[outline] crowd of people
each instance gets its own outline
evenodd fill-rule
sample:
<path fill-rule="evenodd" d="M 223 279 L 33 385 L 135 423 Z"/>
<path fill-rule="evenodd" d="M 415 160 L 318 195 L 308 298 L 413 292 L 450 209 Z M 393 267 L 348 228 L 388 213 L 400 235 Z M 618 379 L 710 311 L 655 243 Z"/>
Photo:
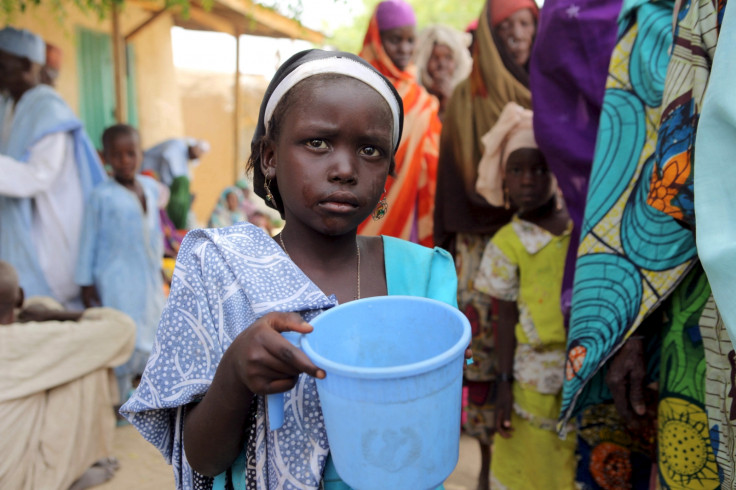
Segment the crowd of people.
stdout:
<path fill-rule="evenodd" d="M 729 294 L 735 281 L 729 161 L 735 133 L 736 107 L 727 93 L 733 70 L 729 49 L 736 40 L 736 12 L 723 0 L 546 0 L 541 10 L 533 0 L 487 0 L 477 20 L 462 33 L 444 25 L 418 26 L 414 9 L 403 0 L 384 0 L 376 5 L 359 55 L 314 49 L 295 54 L 279 68 L 264 95 L 247 165 L 248 176 L 223 190 L 205 229 L 191 229 L 190 165 L 209 149 L 205 141 L 169 140 L 143 152 L 137 129 L 120 123 L 105 130 L 102 143 L 103 166 L 80 121 L 48 83 L 58 71 L 58 55 L 33 33 L 8 27 L 0 31 L 0 313 L 0 338 L 28 347 L 22 357 L 50 356 L 42 335 L 59 335 L 73 349 L 96 349 L 87 366 L 6 378 L 0 401 L 3 427 L 27 427 L 39 393 L 52 393 L 115 366 L 118 396 L 96 395 L 119 410 L 173 464 L 177 488 L 346 488 L 332 461 L 314 381 L 326 374 L 279 334 L 286 331 L 309 333 L 311 318 L 338 304 L 373 296 L 414 294 L 459 307 L 472 325 L 472 362 L 464 370 L 463 432 L 477 439 L 481 462 L 477 489 L 736 489 L 736 433 L 734 401 L 736 318 Z M 19 451 L 0 466 L 0 486 L 86 488 L 114 474 L 108 438 L 61 471 Z M 265 394 L 285 393 L 284 427 L 270 431 Z M 106 345 L 88 330 L 121 325 Z M 161 274 L 162 257 L 177 258 L 173 279 Z M 96 411 L 86 422 L 101 428 L 114 413 Z M 254 200 L 254 194 L 283 219 L 278 225 Z M 53 418 L 55 411 L 38 409 L 33 416 Z M 24 298 L 53 298 L 51 307 Z M 0 365 L 22 362 L 10 352 Z M 83 385 L 100 390 L 102 379 Z"/>

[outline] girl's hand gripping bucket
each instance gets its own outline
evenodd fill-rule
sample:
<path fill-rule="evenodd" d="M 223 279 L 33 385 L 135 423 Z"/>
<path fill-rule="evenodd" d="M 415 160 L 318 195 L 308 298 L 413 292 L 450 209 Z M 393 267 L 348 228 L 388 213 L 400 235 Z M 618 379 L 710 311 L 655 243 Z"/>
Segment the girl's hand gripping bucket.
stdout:
<path fill-rule="evenodd" d="M 314 363 L 326 372 L 326 377 L 317 383 L 331 454 L 338 473 L 347 484 L 356 489 L 434 489 L 452 473 L 458 461 L 464 356 L 471 334 L 469 322 L 459 310 L 444 303 L 426 298 L 402 296 L 383 296 L 350 302 L 323 313 L 312 321 L 314 332 L 301 337 L 301 348 Z"/>

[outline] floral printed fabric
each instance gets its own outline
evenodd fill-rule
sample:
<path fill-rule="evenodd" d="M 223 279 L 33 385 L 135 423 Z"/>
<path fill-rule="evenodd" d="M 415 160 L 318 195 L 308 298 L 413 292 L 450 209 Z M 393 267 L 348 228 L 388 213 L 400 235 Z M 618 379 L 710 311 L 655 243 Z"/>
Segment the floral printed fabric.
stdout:
<path fill-rule="evenodd" d="M 477 439 L 483 444 L 491 444 L 495 421 L 495 393 L 496 359 L 494 334 L 497 320 L 497 301 L 475 289 L 474 281 L 484 250 L 490 239 L 490 235 L 463 233 L 458 233 L 456 237 L 456 265 L 458 280 L 458 305 L 470 322 L 472 334 L 471 343 L 474 363 L 466 367 L 464 374 L 465 385 L 468 389 L 468 404 L 465 408 L 466 421 L 463 427 L 467 434 Z"/>
<path fill-rule="evenodd" d="M 513 408 L 511 423 L 514 430 L 512 439 L 500 438 L 495 439 L 491 465 L 493 478 L 500 488 L 573 488 L 575 439 L 560 440 L 555 431 L 561 402 L 561 388 L 565 370 L 565 331 L 560 301 L 564 265 L 572 227 L 571 222 L 565 232 L 558 237 L 532 223 L 514 217 L 512 222 L 499 230 L 486 248 L 475 281 L 476 288 L 498 299 L 517 302 L 519 321 L 515 328 L 516 347 L 514 355 Z M 517 463 L 522 459 L 527 463 L 522 469 Z"/>
<path fill-rule="evenodd" d="M 518 278 L 517 265 L 508 259 L 498 246 L 491 241 L 486 248 L 475 283 L 477 289 L 487 294 L 504 301 L 517 301 L 519 292 L 519 283 Z"/>
<path fill-rule="evenodd" d="M 471 347 L 473 351 L 474 362 L 466 368 L 464 375 L 466 379 L 473 381 L 495 381 L 496 361 L 494 339 L 495 318 L 493 300 L 486 294 L 481 293 L 476 287 L 475 280 L 484 250 L 491 237 L 487 235 L 465 234 L 457 234 L 457 243 L 456 266 L 458 277 L 458 303 L 459 307 L 470 321 L 472 332 Z"/>
<path fill-rule="evenodd" d="M 542 262 L 532 260 L 547 246 L 555 240 L 556 248 L 565 247 L 571 231 L 571 224 L 561 240 L 535 224 L 514 217 L 510 224 L 503 228 L 499 240 L 494 239 L 487 246 L 475 279 L 476 289 L 497 299 L 505 301 L 517 301 L 519 313 L 519 324 L 525 337 L 522 341 L 538 348 L 545 344 L 536 328 L 534 319 L 536 306 L 530 308 L 530 304 L 535 303 L 538 298 L 520 295 L 521 286 L 519 271 L 520 257 L 525 262 L 536 262 L 541 271 L 550 271 L 546 263 L 549 258 L 545 252 Z M 559 304 L 551 305 L 549 298 L 543 298 L 540 309 L 546 310 L 544 316 L 559 309 Z M 551 280 L 551 284 L 557 284 L 551 292 L 559 295 L 559 284 L 554 278 L 544 277 L 543 281 Z M 515 257 L 509 257 L 508 249 L 515 246 L 524 250 L 512 253 Z M 534 296 L 540 295 L 540 290 L 532 286 L 527 290 Z M 564 342 L 564 336 L 554 340 Z M 502 249 L 501 243 L 507 244 Z M 556 314 L 552 314 L 556 321 Z"/>
<path fill-rule="evenodd" d="M 553 395 L 560 393 L 563 382 L 566 357 L 564 351 L 560 349 L 544 350 L 538 350 L 527 344 L 519 344 L 516 349 L 514 357 L 514 379 L 526 387 L 530 388 L 539 393 Z"/>
<path fill-rule="evenodd" d="M 619 23 L 619 38 L 612 55 L 592 168 L 576 266 L 567 345 L 569 361 L 563 392 L 563 421 L 569 420 L 588 406 L 601 401 L 604 388 L 602 368 L 623 343 L 671 293 L 696 260 L 694 235 L 669 216 L 647 205 L 653 169 L 662 94 L 672 40 L 672 21 L 673 1 L 624 0 Z"/>
<path fill-rule="evenodd" d="M 655 162 L 647 202 L 653 207 L 695 228 L 694 197 L 693 193 L 694 179 L 694 163 L 696 131 L 719 35 L 720 28 L 726 4 L 726 0 L 689 0 L 682 2 L 678 12 L 671 59 L 668 66 L 663 95 L 659 135 L 654 157 Z"/>
<path fill-rule="evenodd" d="M 556 237 L 537 225 L 514 217 L 513 221 L 499 232 L 486 248 L 476 277 L 475 286 L 478 290 L 499 300 L 517 302 L 519 313 L 519 325 L 524 337 L 517 336 L 517 344 L 514 357 L 514 379 L 524 387 L 541 394 L 558 395 L 562 387 L 566 358 L 564 350 L 564 329 L 560 323 L 542 321 L 542 329 L 561 330 L 562 336 L 557 339 L 551 338 L 543 332 L 541 336 L 535 324 L 533 308 L 528 305 L 537 302 L 537 295 L 546 296 L 547 291 L 532 284 L 560 279 L 565 250 L 565 247 L 554 247 L 543 253 L 539 253 L 552 242 L 563 243 L 569 239 L 569 233 Z M 553 278 L 531 273 L 532 280 L 526 279 L 523 289 L 520 277 L 520 268 L 529 273 L 529 265 L 533 262 L 539 270 L 559 269 Z M 559 311 L 559 305 L 548 301 L 546 307 Z M 560 282 L 557 281 L 557 290 L 559 295 Z M 544 342 L 543 337 L 553 342 Z"/>

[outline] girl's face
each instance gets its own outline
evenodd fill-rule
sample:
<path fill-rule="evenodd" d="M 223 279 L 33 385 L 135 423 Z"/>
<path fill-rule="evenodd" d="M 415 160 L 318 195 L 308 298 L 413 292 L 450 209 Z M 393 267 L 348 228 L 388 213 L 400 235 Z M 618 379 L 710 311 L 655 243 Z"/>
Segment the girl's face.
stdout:
<path fill-rule="evenodd" d="M 430 57 L 427 63 L 427 71 L 433 79 L 437 79 L 445 77 L 450 77 L 455 73 L 456 65 L 454 58 L 454 54 L 451 48 L 446 45 L 435 43 Z"/>
<path fill-rule="evenodd" d="M 360 223 L 373 211 L 384 189 L 392 153 L 392 117 L 388 104 L 378 93 L 360 81 L 350 78 L 341 77 L 336 79 L 309 79 L 291 90 L 299 90 L 298 96 L 290 97 L 293 101 L 282 117 L 277 140 L 266 147 L 262 155 L 262 170 L 268 178 L 275 178 L 282 199 L 286 221 L 291 228 L 300 225 L 326 235 L 335 236 L 355 231 Z"/>
<path fill-rule="evenodd" d="M 112 167 L 113 175 L 117 180 L 128 181 L 133 180 L 142 162 L 142 151 L 136 134 L 124 133 L 114 137 L 109 146 L 104 149 L 105 160 Z"/>
<path fill-rule="evenodd" d="M 385 51 L 394 64 L 399 70 L 404 71 L 409 64 L 415 48 L 415 39 L 416 35 L 414 26 L 404 26 L 380 31 L 381 42 Z"/>
<path fill-rule="evenodd" d="M 522 213 L 536 209 L 547 203 L 552 197 L 554 192 L 552 184 L 552 178 L 543 155 L 537 148 L 522 148 L 512 152 L 508 158 L 505 173 L 505 182 L 510 200 Z"/>
<path fill-rule="evenodd" d="M 530 56 L 533 42 L 536 31 L 536 23 L 533 12 L 529 9 L 522 9 L 513 14 L 500 23 L 496 28 L 497 32 L 503 43 L 515 61 L 520 66 L 525 66 Z"/>

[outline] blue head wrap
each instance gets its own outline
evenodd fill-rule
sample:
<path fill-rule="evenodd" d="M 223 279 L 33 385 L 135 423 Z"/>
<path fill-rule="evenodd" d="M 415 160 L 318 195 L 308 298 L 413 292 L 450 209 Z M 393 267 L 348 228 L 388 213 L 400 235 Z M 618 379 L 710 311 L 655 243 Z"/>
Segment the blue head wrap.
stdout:
<path fill-rule="evenodd" d="M 0 50 L 18 57 L 26 58 L 37 64 L 44 65 L 46 61 L 46 48 L 45 43 L 41 37 L 25 29 L 17 29 L 9 26 L 0 30 Z"/>

